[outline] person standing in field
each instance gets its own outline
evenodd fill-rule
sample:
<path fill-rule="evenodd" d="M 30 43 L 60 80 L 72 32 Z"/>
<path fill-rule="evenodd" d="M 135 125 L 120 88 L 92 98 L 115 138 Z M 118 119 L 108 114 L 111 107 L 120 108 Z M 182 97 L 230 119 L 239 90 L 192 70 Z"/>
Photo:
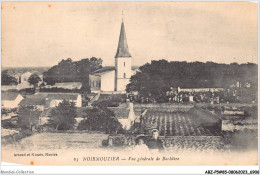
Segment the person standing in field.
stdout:
<path fill-rule="evenodd" d="M 140 136 L 136 138 L 136 141 L 135 139 L 136 144 L 133 149 L 134 154 L 140 156 L 149 156 L 150 154 L 149 148 L 148 147 L 145 143 L 146 139 L 145 140 L 145 136 Z"/>
<path fill-rule="evenodd" d="M 155 128 L 152 132 L 152 138 L 147 141 L 147 145 L 150 150 L 151 153 L 154 154 L 159 152 L 163 150 L 164 150 L 163 144 L 161 140 L 158 139 L 159 133 L 160 132 L 156 129 Z"/>

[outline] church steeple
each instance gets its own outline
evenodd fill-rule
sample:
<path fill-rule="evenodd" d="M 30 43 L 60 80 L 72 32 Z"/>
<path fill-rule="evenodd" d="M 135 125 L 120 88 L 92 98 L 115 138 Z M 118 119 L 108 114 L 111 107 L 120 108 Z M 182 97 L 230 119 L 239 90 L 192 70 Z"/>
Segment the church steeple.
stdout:
<path fill-rule="evenodd" d="M 123 16 L 122 16 L 121 30 L 120 33 L 117 51 L 115 57 L 115 89 L 113 90 L 118 91 L 125 91 L 126 89 L 127 84 L 129 84 L 130 78 L 132 75 L 132 60 L 131 55 L 129 52 L 127 42 L 125 29 L 124 25 Z M 122 14 L 123 15 L 123 11 Z"/>
<path fill-rule="evenodd" d="M 115 58 L 122 57 L 131 57 L 131 54 L 129 52 L 127 42 L 125 29 L 123 19 L 122 17 L 121 29 L 119 39 L 117 51 L 115 57 Z"/>

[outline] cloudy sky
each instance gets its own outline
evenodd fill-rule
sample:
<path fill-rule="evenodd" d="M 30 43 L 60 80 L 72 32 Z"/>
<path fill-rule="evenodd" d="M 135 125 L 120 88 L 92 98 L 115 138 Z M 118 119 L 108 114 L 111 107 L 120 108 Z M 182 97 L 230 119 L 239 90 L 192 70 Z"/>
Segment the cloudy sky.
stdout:
<path fill-rule="evenodd" d="M 152 60 L 163 59 L 174 61 L 200 61 L 204 62 L 209 61 L 224 63 L 236 62 L 241 63 L 252 62 L 257 63 L 257 33 L 257 11 L 257 4 L 250 2 L 2 2 L 2 66 L 7 67 L 42 66 L 53 66 L 63 59 L 70 58 L 77 60 L 94 56 L 104 60 L 104 65 L 113 65 L 119 37 L 120 27 L 122 19 L 122 9 L 124 12 L 124 20 L 129 49 L 132 56 L 134 65 L 141 65 Z"/>

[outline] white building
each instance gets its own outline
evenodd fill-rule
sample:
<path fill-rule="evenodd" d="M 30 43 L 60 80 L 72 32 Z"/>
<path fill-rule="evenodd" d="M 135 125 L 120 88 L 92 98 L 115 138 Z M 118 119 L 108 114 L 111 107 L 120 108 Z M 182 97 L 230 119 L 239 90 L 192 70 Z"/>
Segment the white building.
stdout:
<path fill-rule="evenodd" d="M 17 108 L 19 103 L 23 100 L 23 98 L 19 93 L 13 92 L 2 92 L 1 95 L 1 107 L 4 108 Z"/>
<path fill-rule="evenodd" d="M 125 29 L 123 20 L 121 24 L 121 29 L 119 39 L 117 51 L 115 57 L 115 67 L 104 67 L 95 71 L 95 72 L 91 73 L 89 77 L 89 83 L 91 87 L 91 91 L 94 92 L 106 92 L 110 91 L 115 92 L 115 91 L 120 92 L 125 92 L 127 84 L 129 83 L 131 75 L 132 76 L 137 71 L 137 67 L 132 67 L 132 57 L 128 49 L 128 48 Z"/>

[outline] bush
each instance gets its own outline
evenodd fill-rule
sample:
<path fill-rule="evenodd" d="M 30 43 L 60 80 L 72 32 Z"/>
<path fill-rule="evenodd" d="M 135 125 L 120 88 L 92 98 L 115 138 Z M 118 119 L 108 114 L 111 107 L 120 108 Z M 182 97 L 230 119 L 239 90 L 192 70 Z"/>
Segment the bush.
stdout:
<path fill-rule="evenodd" d="M 122 126 L 120 122 L 119 122 L 117 118 L 115 118 L 115 114 L 111 111 L 106 108 L 96 107 L 94 108 L 86 111 L 87 115 L 87 119 L 80 122 L 79 126 L 78 127 L 79 130 L 83 130 L 98 131 L 105 132 L 110 134 L 114 133 L 118 133 L 122 131 Z"/>
<path fill-rule="evenodd" d="M 11 119 L 9 120 L 2 120 L 1 125 L 2 127 L 6 129 L 10 129 L 17 128 L 17 125 L 13 123 Z"/>
<path fill-rule="evenodd" d="M 25 129 L 27 129 L 31 131 L 33 127 L 37 125 L 39 120 L 39 117 L 41 113 L 38 109 L 31 108 L 29 107 L 21 106 L 18 111 L 18 120 L 17 124 L 20 128 Z"/>
<path fill-rule="evenodd" d="M 49 120 L 49 123 L 55 127 L 57 131 L 58 130 L 68 130 L 73 129 L 75 122 L 76 114 L 77 116 L 76 110 L 75 103 L 64 100 L 64 101 L 61 102 L 56 108 L 52 110 L 52 116 Z"/>

